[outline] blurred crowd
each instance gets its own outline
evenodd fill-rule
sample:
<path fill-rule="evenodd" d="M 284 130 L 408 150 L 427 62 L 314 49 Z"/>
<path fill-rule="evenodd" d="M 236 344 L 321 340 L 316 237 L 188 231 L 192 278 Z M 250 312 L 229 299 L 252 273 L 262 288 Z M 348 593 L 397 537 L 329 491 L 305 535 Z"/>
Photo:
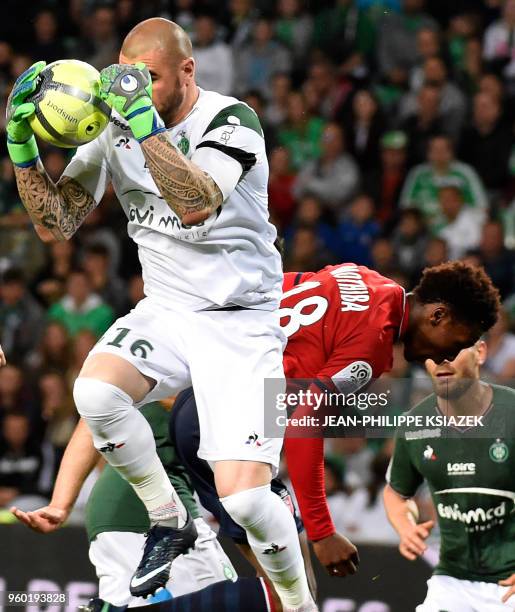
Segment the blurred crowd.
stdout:
<path fill-rule="evenodd" d="M 269 200 L 272 219 L 286 243 L 286 270 L 311 270 L 349 260 L 372 267 L 409 289 L 417 283 L 423 268 L 456 258 L 484 266 L 501 292 L 505 310 L 487 339 L 490 354 L 484 372 L 490 379 L 506 383 L 515 377 L 515 0 L 228 0 L 224 2 L 184 0 L 52 0 L 27 3 L 3 0 L 9 19 L 0 24 L 0 101 L 3 108 L 15 78 L 36 60 L 83 59 L 100 69 L 116 61 L 122 38 L 140 19 L 159 15 L 176 20 L 192 36 L 199 86 L 240 97 L 256 110 L 264 129 L 270 166 Z M 71 395 L 71 386 L 89 349 L 118 315 L 126 313 L 144 294 L 137 255 L 126 234 L 126 220 L 111 189 L 71 242 L 43 245 L 35 235 L 20 202 L 3 138 L 0 142 L 0 340 L 10 364 L 0 371 L 0 509 L 21 496 L 47 496 L 64 448 L 77 418 Z M 377 513 L 392 441 L 345 440 L 328 443 L 327 488 L 339 516 L 371 516 L 365 524 L 340 526 L 352 537 L 354 529 L 383 540 L 393 535 Z M 42 160 L 51 178 L 58 179 L 73 152 L 41 145 Z M 423 374 L 405 363 L 398 349 L 392 376 L 423 381 Z"/>

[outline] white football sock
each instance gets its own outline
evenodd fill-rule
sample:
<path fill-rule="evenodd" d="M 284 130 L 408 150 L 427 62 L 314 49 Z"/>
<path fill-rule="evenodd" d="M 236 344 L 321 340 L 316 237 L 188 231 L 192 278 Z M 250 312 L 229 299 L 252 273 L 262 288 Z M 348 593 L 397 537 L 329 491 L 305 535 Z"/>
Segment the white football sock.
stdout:
<path fill-rule="evenodd" d="M 81 378 L 76 379 L 73 393 L 78 412 L 86 421 L 92 433 L 94 445 L 110 465 L 114 468 L 130 483 L 148 511 L 151 522 L 174 527 L 183 527 L 187 513 L 167 474 L 157 454 L 153 432 L 148 422 L 134 406 L 131 397 L 118 387 L 92 378 Z"/>
<path fill-rule="evenodd" d="M 297 531 L 293 515 L 281 499 L 271 491 L 270 484 L 237 493 L 220 499 L 222 504 L 233 520 L 246 530 L 249 544 L 261 565 L 274 585 L 283 605 L 289 607 L 298 607 L 310 600 L 310 593 Z"/>

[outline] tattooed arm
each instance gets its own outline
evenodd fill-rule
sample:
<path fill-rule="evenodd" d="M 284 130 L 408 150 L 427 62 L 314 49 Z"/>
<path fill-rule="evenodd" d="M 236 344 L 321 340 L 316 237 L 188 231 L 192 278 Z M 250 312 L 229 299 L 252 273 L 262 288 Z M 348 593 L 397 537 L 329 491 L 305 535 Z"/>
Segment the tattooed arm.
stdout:
<path fill-rule="evenodd" d="M 68 240 L 77 231 L 84 219 L 96 206 L 95 200 L 82 185 L 71 177 L 63 176 L 57 184 L 52 181 L 39 161 L 36 165 L 25 168 L 15 166 L 15 175 L 20 197 L 41 239 L 46 242 L 54 240 Z"/>
<path fill-rule="evenodd" d="M 160 192 L 170 207 L 185 225 L 194 225 L 202 222 L 208 217 L 222 204 L 223 196 L 219 188 L 212 178 L 198 166 L 190 161 L 175 148 L 165 133 L 161 132 L 143 141 L 141 145 L 149 170 Z"/>

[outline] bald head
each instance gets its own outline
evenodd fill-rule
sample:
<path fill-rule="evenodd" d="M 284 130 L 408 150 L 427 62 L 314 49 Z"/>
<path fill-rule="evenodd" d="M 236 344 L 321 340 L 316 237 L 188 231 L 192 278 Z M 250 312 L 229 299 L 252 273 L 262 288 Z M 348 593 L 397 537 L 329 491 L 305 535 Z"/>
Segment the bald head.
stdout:
<path fill-rule="evenodd" d="M 168 58 L 178 61 L 183 60 L 192 56 L 192 44 L 186 32 L 177 24 L 169 20 L 162 18 L 151 18 L 138 24 L 129 32 L 124 41 L 122 46 L 121 55 L 129 59 L 145 55 L 150 52 L 158 52 Z"/>

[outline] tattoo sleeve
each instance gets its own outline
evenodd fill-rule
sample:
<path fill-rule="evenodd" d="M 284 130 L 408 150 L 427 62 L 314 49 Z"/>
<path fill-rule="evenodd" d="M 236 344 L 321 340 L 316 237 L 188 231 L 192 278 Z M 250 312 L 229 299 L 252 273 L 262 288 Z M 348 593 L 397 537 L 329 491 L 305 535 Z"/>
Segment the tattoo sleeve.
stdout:
<path fill-rule="evenodd" d="M 97 206 L 94 198 L 76 181 L 70 177 L 62 177 L 56 185 L 47 174 L 42 164 L 39 161 L 37 165 L 26 168 L 15 167 L 15 174 L 20 197 L 33 223 L 48 229 L 56 240 L 67 240 L 76 232 L 85 218 Z"/>
<path fill-rule="evenodd" d="M 188 159 L 174 147 L 165 133 L 160 133 L 144 140 L 141 146 L 151 174 L 160 192 L 170 207 L 186 225 L 193 225 L 204 220 L 222 204 L 223 196 L 219 188 L 210 176 Z"/>

